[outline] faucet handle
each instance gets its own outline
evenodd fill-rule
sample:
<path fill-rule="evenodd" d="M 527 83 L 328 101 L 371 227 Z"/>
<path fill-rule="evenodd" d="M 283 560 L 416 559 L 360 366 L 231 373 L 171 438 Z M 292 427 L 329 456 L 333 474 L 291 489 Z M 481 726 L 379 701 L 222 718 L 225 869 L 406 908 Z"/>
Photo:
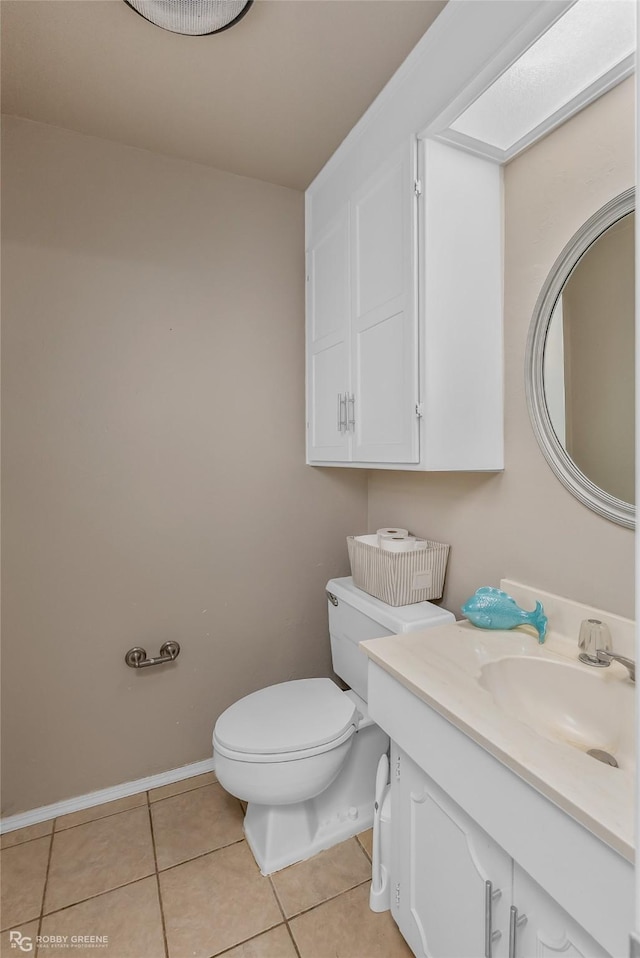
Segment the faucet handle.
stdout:
<path fill-rule="evenodd" d="M 593 662 L 597 661 L 599 651 L 610 652 L 612 647 L 611 634 L 609 628 L 606 623 L 596 619 L 587 619 L 582 622 L 580 628 L 578 644 L 582 654 L 580 658 L 584 660 L 583 656 Z"/>

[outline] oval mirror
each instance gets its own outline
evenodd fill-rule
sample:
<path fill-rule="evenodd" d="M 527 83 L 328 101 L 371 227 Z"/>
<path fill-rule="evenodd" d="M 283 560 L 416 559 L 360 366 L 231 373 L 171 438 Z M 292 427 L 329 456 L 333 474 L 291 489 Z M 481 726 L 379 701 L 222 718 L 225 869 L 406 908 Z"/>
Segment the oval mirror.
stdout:
<path fill-rule="evenodd" d="M 600 209 L 573 236 L 556 261 L 536 302 L 527 343 L 525 375 L 528 408 L 536 438 L 551 468 L 573 495 L 598 514 L 629 528 L 635 528 L 634 461 L 635 438 L 634 359 L 635 280 L 634 261 L 635 190 L 629 189 Z"/>

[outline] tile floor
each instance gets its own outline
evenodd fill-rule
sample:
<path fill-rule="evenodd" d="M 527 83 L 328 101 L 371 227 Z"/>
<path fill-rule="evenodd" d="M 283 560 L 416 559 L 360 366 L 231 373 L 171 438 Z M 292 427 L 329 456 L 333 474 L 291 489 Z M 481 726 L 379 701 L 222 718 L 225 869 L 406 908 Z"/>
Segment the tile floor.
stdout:
<path fill-rule="evenodd" d="M 209 958 L 223 954 L 228 958 L 411 958 L 411 953 L 388 913 L 374 914 L 368 909 L 371 833 L 367 832 L 267 878 L 261 876 L 243 836 L 241 804 L 223 790 L 211 773 L 3 835 L 0 856 L 1 891 L 0 956 L 35 955 L 44 958 Z M 11 930 L 41 943 L 37 950 L 22 940 L 22 950 L 11 942 Z M 71 944 L 73 936 L 107 936 L 107 943 Z"/>

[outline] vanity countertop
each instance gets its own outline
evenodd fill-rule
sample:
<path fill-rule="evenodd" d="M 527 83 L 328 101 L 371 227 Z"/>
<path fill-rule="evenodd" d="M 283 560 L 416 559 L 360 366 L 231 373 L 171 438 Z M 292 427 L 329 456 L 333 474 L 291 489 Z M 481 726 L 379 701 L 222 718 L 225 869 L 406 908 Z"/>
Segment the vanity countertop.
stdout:
<path fill-rule="evenodd" d="M 547 659 L 571 668 L 585 669 L 604 683 L 621 683 L 626 701 L 630 701 L 630 681 L 623 668 L 593 669 L 578 662 L 578 644 L 552 632 L 541 646 L 534 632 L 525 626 L 511 631 L 481 630 L 464 620 L 422 631 L 373 639 L 360 643 L 367 656 L 412 692 L 629 861 L 634 859 L 634 811 L 635 767 L 632 758 L 620 763 L 620 768 L 613 768 L 587 755 L 585 751 L 557 738 L 548 738 L 534 730 L 533 725 L 514 717 L 497 704 L 493 696 L 481 683 L 481 669 L 485 664 L 513 656 Z"/>

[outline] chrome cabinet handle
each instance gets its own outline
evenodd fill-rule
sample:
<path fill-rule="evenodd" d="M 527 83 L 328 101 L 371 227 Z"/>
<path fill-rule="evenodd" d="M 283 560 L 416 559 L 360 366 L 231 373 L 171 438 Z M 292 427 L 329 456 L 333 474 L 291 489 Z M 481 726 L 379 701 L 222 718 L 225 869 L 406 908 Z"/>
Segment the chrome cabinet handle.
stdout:
<path fill-rule="evenodd" d="M 488 880 L 485 883 L 485 951 L 484 949 L 485 958 L 492 958 L 492 947 L 493 943 L 501 938 L 501 931 L 492 929 L 493 918 L 492 913 L 492 903 L 500 898 L 502 893 L 500 889 L 493 890 L 492 882 Z"/>
<path fill-rule="evenodd" d="M 337 427 L 339 433 L 347 429 L 347 394 L 338 393 Z"/>
<path fill-rule="evenodd" d="M 509 958 L 516 958 L 516 930 L 527 922 L 527 915 L 518 915 L 518 910 L 516 906 L 512 905 L 510 909 L 509 942 L 509 950 L 508 954 Z"/>
<path fill-rule="evenodd" d="M 347 420 L 346 425 L 347 430 L 352 427 L 355 431 L 355 394 L 351 394 L 349 395 L 345 394 L 345 398 L 347 402 L 351 407 L 351 416 Z"/>

